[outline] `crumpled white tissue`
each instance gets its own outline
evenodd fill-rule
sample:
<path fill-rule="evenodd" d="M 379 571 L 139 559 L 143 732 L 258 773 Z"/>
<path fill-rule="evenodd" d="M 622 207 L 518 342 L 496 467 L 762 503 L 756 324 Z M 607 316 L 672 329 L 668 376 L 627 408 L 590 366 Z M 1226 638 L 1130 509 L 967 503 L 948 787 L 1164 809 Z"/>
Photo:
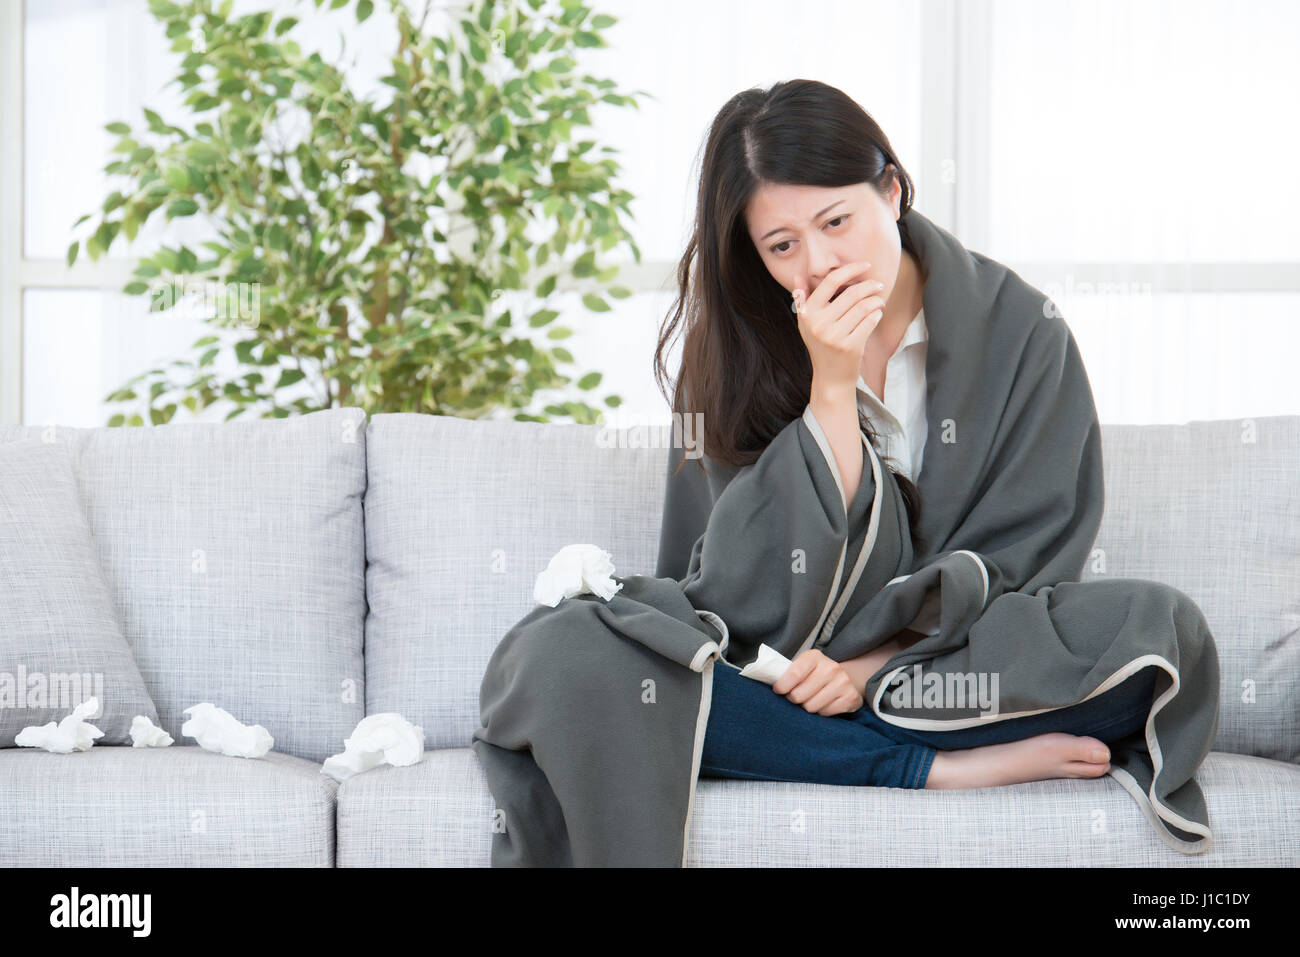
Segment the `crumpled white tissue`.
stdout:
<path fill-rule="evenodd" d="M 266 754 L 272 747 L 274 739 L 262 725 L 246 726 L 227 711 L 208 702 L 204 702 L 185 709 L 183 713 L 192 716 L 183 723 L 180 734 L 185 737 L 194 737 L 201 748 L 232 756 L 258 758 Z"/>
<path fill-rule="evenodd" d="M 39 747 L 54 753 L 66 753 L 89 750 L 94 744 L 94 740 L 102 736 L 105 732 L 83 720 L 88 715 L 94 714 L 99 708 L 97 697 L 93 696 L 74 708 L 70 714 L 56 723 L 52 721 L 40 726 L 32 725 L 24 728 L 15 736 L 15 745 L 22 747 Z"/>
<path fill-rule="evenodd" d="M 326 759 L 320 771 L 340 782 L 358 773 L 364 772 L 386 762 L 399 767 L 418 763 L 423 757 L 425 737 L 422 727 L 413 725 L 399 714 L 389 712 L 370 715 L 361 719 L 354 731 L 344 742 L 345 750 Z"/>
<path fill-rule="evenodd" d="M 774 684 L 789 666 L 793 662 L 782 654 L 764 643 L 760 643 L 757 658 L 741 670 L 741 675 L 760 681 L 768 685 Z"/>
<path fill-rule="evenodd" d="M 610 554 L 594 544 L 572 544 L 564 547 L 552 557 L 546 569 L 537 576 L 533 593 L 536 602 L 553 607 L 565 598 L 571 598 L 581 594 L 592 593 L 607 601 L 623 588 L 623 583 L 615 584 L 611 576 L 614 570 Z"/>
<path fill-rule="evenodd" d="M 174 740 L 171 735 L 161 728 L 154 725 L 149 718 L 143 715 L 135 715 L 129 731 L 133 743 L 132 746 L 137 748 L 150 747 L 163 747 L 170 746 Z"/>

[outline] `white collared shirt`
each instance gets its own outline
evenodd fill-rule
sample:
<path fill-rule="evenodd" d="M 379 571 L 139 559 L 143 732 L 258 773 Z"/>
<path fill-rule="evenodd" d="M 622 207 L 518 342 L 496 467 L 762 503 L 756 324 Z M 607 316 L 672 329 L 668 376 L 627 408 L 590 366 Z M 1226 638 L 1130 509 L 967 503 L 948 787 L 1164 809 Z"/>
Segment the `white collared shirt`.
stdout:
<path fill-rule="evenodd" d="M 925 365 L 928 346 L 928 332 L 922 308 L 909 325 L 887 363 L 883 399 L 875 394 L 859 374 L 857 382 L 858 404 L 878 434 L 874 446 L 879 455 L 894 459 L 893 470 L 903 473 L 914 482 L 920 471 L 928 430 L 926 410 L 926 380 Z"/>
<path fill-rule="evenodd" d="M 928 347 L 928 330 L 922 308 L 906 329 L 896 349 L 887 362 L 883 403 L 859 374 L 857 382 L 858 403 L 878 435 L 873 445 L 880 456 L 893 458 L 892 468 L 905 474 L 914 482 L 920 473 L 928 431 L 925 364 Z M 933 588 L 909 629 L 928 635 L 939 633 L 939 590 Z"/>

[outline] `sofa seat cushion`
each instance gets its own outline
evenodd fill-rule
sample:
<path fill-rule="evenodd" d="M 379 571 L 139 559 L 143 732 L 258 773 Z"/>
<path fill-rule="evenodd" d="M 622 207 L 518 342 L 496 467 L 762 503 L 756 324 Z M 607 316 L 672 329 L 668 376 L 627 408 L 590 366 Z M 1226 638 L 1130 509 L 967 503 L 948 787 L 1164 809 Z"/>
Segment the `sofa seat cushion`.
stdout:
<path fill-rule="evenodd" d="M 1204 855 L 1184 856 L 1163 844 L 1119 783 L 1112 778 L 1047 780 L 1006 787 L 940 791 L 708 779 L 700 780 L 694 802 L 687 866 L 1114 866 L 1127 867 L 1300 865 L 1300 767 L 1282 761 L 1211 751 L 1197 774 L 1212 813 L 1216 843 Z M 471 748 L 426 751 L 420 763 L 407 767 L 382 767 L 342 782 L 338 796 L 338 866 L 489 866 L 494 802 Z"/>
<path fill-rule="evenodd" d="M 190 745 L 153 748 L 95 746 L 88 751 L 60 754 L 26 748 L 0 751 L 0 867 L 77 867 L 328 867 L 334 864 L 334 818 L 337 783 L 320 772 L 320 764 L 274 751 L 258 759 L 233 758 Z"/>

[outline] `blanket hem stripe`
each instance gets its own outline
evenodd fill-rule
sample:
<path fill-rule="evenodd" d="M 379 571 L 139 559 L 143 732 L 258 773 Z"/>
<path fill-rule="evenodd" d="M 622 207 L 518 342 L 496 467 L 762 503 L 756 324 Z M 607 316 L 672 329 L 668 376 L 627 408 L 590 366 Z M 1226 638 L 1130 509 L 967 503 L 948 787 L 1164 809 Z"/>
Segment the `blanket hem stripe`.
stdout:
<path fill-rule="evenodd" d="M 848 512 L 845 492 L 834 456 L 828 440 L 813 413 L 810 402 L 806 407 L 802 416 L 802 420 L 820 448 L 836 484 L 844 511 L 846 523 Z M 830 611 L 841 581 L 848 541 L 847 533 L 841 545 L 839 560 L 832 578 L 832 584 L 823 609 L 814 627 L 802 643 L 799 652 L 806 650 L 814 644 Z"/>
<path fill-rule="evenodd" d="M 1198 842 L 1190 842 L 1179 839 L 1170 832 L 1168 827 L 1153 810 L 1152 801 L 1129 772 L 1118 768 L 1112 768 L 1107 774 L 1113 778 L 1129 793 L 1163 842 L 1176 851 L 1183 853 L 1200 854 L 1209 850 L 1213 843 L 1213 837 L 1206 832 L 1204 839 Z M 1202 833 L 1203 829 L 1198 824 L 1187 829 L 1194 833 Z"/>
<path fill-rule="evenodd" d="M 1083 703 L 1111 689 L 1146 666 L 1153 664 L 1173 669 L 1167 660 L 1157 655 L 1143 655 L 1129 662 L 1101 682 L 1094 691 L 1078 701 L 1057 707 L 1015 712 L 999 712 L 994 715 L 947 719 L 931 718 L 910 718 L 883 713 L 879 710 L 878 705 L 894 675 L 911 665 L 900 665 L 881 680 L 872 703 L 872 710 L 880 719 L 896 726 L 916 730 L 961 730 L 969 727 L 984 726 L 993 722 L 1057 711 Z"/>
<path fill-rule="evenodd" d="M 883 485 L 880 464 L 876 453 L 865 435 L 859 430 L 860 438 L 868 453 L 872 469 L 874 488 L 873 502 L 867 530 L 862 545 L 848 581 L 841 591 L 840 598 L 823 627 L 823 633 L 816 643 L 822 645 L 828 642 L 840 617 L 854 593 L 867 561 L 874 551 L 877 536 L 883 492 Z M 851 535 L 851 530 L 846 530 L 846 536 Z"/>
<path fill-rule="evenodd" d="M 701 696 L 696 722 L 692 762 L 688 784 L 688 798 L 682 837 L 682 854 L 680 866 L 685 867 L 688 848 L 693 806 L 708 719 L 711 709 L 712 668 L 715 662 L 714 651 L 720 659 L 725 653 L 729 640 L 729 630 L 724 620 L 713 612 L 697 609 L 696 614 L 716 627 L 723 635 L 720 643 L 709 642 L 701 647 L 700 652 L 710 653 L 699 667 L 692 661 L 692 669 L 701 672 Z"/>
<path fill-rule="evenodd" d="M 1155 717 L 1179 692 L 1181 685 L 1181 678 L 1176 668 L 1162 657 L 1153 655 L 1159 665 L 1166 669 L 1171 678 L 1172 684 L 1161 697 L 1156 700 L 1148 716 L 1145 731 L 1145 735 L 1153 765 L 1153 772 L 1149 798 L 1155 810 L 1164 820 L 1192 833 L 1203 834 L 1207 841 L 1213 839 L 1209 829 L 1195 822 L 1188 821 L 1176 812 L 1162 804 L 1156 796 L 1155 789 L 1156 783 L 1159 779 L 1164 765 L 1163 754 L 1154 730 Z M 1190 843 L 1179 840 L 1179 844 Z"/>

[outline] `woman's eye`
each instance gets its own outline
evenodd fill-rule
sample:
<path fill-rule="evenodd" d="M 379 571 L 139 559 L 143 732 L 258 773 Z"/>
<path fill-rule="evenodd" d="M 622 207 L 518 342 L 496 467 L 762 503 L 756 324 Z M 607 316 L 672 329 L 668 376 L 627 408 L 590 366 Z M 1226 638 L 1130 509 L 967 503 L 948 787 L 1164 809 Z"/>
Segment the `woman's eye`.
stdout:
<path fill-rule="evenodd" d="M 786 250 L 781 247 L 788 247 L 790 241 L 786 241 L 771 246 L 771 251 L 776 254 L 782 253 Z M 850 213 L 835 217 L 826 224 L 831 226 L 849 218 Z"/>

